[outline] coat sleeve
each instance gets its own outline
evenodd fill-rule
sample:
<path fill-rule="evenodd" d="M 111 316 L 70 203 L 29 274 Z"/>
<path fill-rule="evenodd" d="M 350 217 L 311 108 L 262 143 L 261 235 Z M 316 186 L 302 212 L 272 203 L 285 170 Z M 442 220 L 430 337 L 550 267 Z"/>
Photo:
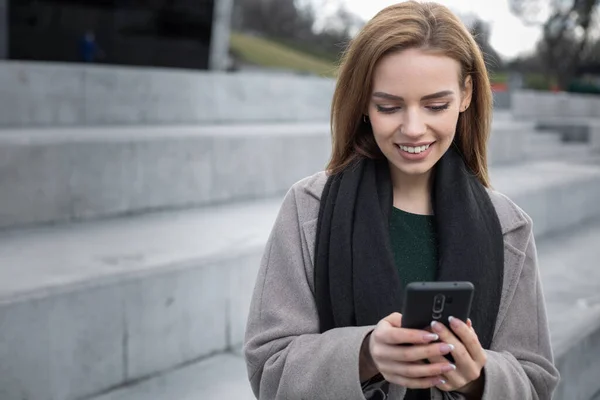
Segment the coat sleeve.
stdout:
<path fill-rule="evenodd" d="M 359 375 L 359 353 L 363 340 L 373 327 L 349 327 L 333 329 L 324 333 L 319 333 L 319 320 L 309 276 L 312 272 L 310 256 L 300 222 L 298 216 L 298 201 L 309 201 L 297 197 L 293 188 L 285 198 L 266 246 L 255 286 L 246 328 L 244 351 L 250 382 L 255 396 L 259 399 L 335 399 L 364 400 Z"/>
<path fill-rule="evenodd" d="M 485 382 L 483 400 L 506 399 L 550 399 L 559 381 L 559 374 L 553 363 L 553 356 L 542 287 L 539 275 L 536 247 L 531 227 L 531 221 L 528 217 L 527 231 L 523 236 L 526 240 L 525 253 L 505 243 L 505 254 L 514 259 L 524 259 L 513 297 L 507 308 L 505 316 L 497 330 L 492 343 L 491 349 L 487 351 L 487 362 L 484 368 Z"/>

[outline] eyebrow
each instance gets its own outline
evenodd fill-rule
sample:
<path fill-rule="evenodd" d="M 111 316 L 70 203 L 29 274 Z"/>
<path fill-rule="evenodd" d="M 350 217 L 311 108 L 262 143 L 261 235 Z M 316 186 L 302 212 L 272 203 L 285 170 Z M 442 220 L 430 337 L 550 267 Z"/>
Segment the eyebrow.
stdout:
<path fill-rule="evenodd" d="M 428 100 L 440 98 L 452 95 L 455 93 L 450 90 L 446 90 L 438 92 L 432 94 L 426 95 L 421 98 L 421 100 Z M 402 97 L 390 94 L 383 92 L 373 92 L 373 97 L 381 98 L 383 99 L 397 101 L 405 101 Z"/>

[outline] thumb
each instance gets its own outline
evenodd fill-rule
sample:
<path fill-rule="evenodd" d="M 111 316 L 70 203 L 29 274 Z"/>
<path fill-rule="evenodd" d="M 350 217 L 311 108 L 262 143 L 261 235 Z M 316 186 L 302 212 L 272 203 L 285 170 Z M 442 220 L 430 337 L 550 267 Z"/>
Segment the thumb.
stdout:
<path fill-rule="evenodd" d="M 402 316 L 403 315 L 397 312 L 395 312 L 384 318 L 384 321 L 388 322 L 392 327 L 394 327 L 401 328 Z"/>

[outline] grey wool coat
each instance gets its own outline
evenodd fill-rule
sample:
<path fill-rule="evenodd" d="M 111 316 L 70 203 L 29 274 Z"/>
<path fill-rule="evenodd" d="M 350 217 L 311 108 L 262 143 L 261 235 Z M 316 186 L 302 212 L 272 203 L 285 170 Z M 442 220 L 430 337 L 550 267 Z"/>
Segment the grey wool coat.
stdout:
<path fill-rule="evenodd" d="M 262 400 L 289 399 L 316 400 L 321 399 L 365 400 L 359 377 L 359 352 L 364 338 L 375 326 L 336 328 L 321 334 L 314 295 L 313 266 L 317 223 L 321 194 L 327 178 L 324 171 L 295 183 L 286 195 L 266 246 L 254 291 L 246 329 L 244 351 L 250 383 L 256 397 Z M 487 363 L 484 368 L 485 384 L 483 400 L 550 399 L 559 379 L 559 374 L 554 366 L 543 294 L 539 276 L 531 219 L 507 197 L 490 189 L 489 194 L 499 217 L 504 239 L 504 284 L 491 348 L 487 352 Z M 391 384 L 389 399 L 403 399 L 406 388 Z M 443 399 L 442 392 L 433 387 L 431 399 Z M 461 399 L 461 395 L 453 394 L 452 398 Z"/>

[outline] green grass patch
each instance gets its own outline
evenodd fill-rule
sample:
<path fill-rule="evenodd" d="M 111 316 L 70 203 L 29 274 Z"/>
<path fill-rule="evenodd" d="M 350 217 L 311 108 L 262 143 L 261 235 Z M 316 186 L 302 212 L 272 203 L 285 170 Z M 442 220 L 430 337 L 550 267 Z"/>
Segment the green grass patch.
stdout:
<path fill-rule="evenodd" d="M 318 58 L 312 55 L 297 50 L 271 40 L 259 37 L 237 33 L 231 33 L 230 44 L 232 52 L 245 61 L 252 64 L 265 67 L 287 69 L 295 71 L 304 72 L 326 77 L 331 77 L 335 76 L 336 70 L 336 65 L 334 62 Z"/>
<path fill-rule="evenodd" d="M 491 73 L 490 75 L 490 79 L 491 83 L 496 84 L 504 84 L 508 82 L 508 75 L 505 73 Z"/>

